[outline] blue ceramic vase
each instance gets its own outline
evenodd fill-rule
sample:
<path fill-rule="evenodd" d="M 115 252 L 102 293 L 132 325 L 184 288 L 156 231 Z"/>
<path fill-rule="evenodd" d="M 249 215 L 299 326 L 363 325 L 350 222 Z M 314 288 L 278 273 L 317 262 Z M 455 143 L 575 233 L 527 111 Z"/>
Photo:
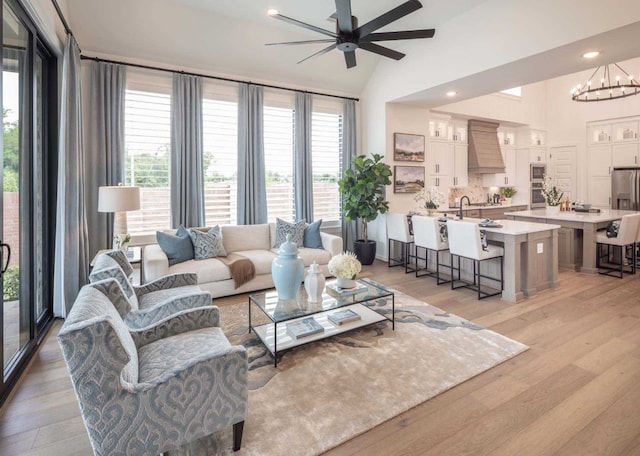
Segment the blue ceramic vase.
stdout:
<path fill-rule="evenodd" d="M 279 299 L 283 300 L 294 299 L 296 296 L 304 276 L 304 264 L 302 259 L 298 257 L 298 252 L 297 245 L 291 241 L 291 235 L 286 235 L 286 241 L 280 247 L 278 256 L 272 262 L 272 277 Z"/>

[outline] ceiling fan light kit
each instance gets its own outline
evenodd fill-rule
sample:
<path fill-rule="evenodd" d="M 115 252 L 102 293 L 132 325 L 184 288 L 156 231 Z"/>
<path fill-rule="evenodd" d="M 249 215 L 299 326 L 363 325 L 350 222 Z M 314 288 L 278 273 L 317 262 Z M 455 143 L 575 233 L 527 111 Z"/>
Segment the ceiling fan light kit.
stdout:
<path fill-rule="evenodd" d="M 409 0 L 359 27 L 357 18 L 351 14 L 351 0 L 335 0 L 336 10 L 336 33 L 280 14 L 277 10 L 269 9 L 268 15 L 285 22 L 317 32 L 329 37 L 325 39 L 272 43 L 266 45 L 293 45 L 317 43 L 331 43 L 330 45 L 298 62 L 300 63 L 317 56 L 322 55 L 334 49 L 344 52 L 346 68 L 352 68 L 356 66 L 356 49 L 361 49 L 396 60 L 402 59 L 405 54 L 375 43 L 377 41 L 384 41 L 431 38 L 435 35 L 435 29 L 428 29 L 373 33 L 377 30 L 423 7 L 419 0 Z"/>

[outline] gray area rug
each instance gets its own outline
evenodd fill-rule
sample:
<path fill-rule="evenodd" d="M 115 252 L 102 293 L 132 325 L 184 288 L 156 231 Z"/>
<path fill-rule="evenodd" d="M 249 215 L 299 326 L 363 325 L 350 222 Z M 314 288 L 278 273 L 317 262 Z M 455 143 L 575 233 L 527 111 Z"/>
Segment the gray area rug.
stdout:
<path fill-rule="evenodd" d="M 315 455 L 320 454 L 439 394 L 527 350 L 527 346 L 396 291 L 396 326 L 393 332 L 390 322 L 382 322 L 285 352 L 280 358 L 277 369 L 273 367 L 273 360 L 259 340 L 247 330 L 248 315 L 247 303 L 221 307 L 222 326 L 232 344 L 244 344 L 249 354 L 249 408 L 241 450 L 233 454 L 231 429 L 223 431 L 172 454 L 182 456 L 243 455 Z"/>

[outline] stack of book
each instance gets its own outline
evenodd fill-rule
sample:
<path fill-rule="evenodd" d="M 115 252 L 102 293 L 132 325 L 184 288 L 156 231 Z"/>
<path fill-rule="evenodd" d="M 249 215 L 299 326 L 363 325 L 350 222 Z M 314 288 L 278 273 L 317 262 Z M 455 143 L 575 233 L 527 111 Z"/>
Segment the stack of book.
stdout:
<path fill-rule="evenodd" d="M 338 326 L 349 322 L 356 321 L 361 319 L 360 315 L 354 311 L 350 309 L 343 309 L 333 313 L 328 314 L 327 318 L 334 324 Z"/>
<path fill-rule="evenodd" d="M 337 285 L 337 282 L 333 282 L 327 284 L 325 288 L 327 293 L 332 296 L 340 298 L 354 295 L 359 293 L 368 291 L 368 287 L 360 282 L 356 282 L 356 286 L 352 288 L 342 288 Z"/>
<path fill-rule="evenodd" d="M 292 338 L 297 339 L 310 336 L 316 334 L 324 332 L 324 327 L 319 324 L 313 317 L 308 317 L 303 319 L 287 323 L 287 332 Z"/>

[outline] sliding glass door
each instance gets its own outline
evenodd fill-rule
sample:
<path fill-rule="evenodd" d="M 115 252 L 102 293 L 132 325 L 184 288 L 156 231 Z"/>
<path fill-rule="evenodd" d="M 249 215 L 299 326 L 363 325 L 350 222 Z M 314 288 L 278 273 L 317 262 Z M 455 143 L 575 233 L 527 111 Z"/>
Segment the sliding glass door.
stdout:
<path fill-rule="evenodd" d="M 4 0 L 2 7 L 2 97 L 3 131 L 0 155 L 2 193 L 0 193 L 0 282 L 2 289 L 0 323 L 2 349 L 0 353 L 3 371 L 0 387 L 0 400 L 4 397 L 26 364 L 51 317 L 51 301 L 48 280 L 50 268 L 47 261 L 52 244 L 49 233 L 51 221 L 46 221 L 50 203 L 46 191 L 50 182 L 48 170 L 51 135 L 50 97 L 53 60 L 38 39 L 37 34 L 20 8 L 13 0 Z"/>

